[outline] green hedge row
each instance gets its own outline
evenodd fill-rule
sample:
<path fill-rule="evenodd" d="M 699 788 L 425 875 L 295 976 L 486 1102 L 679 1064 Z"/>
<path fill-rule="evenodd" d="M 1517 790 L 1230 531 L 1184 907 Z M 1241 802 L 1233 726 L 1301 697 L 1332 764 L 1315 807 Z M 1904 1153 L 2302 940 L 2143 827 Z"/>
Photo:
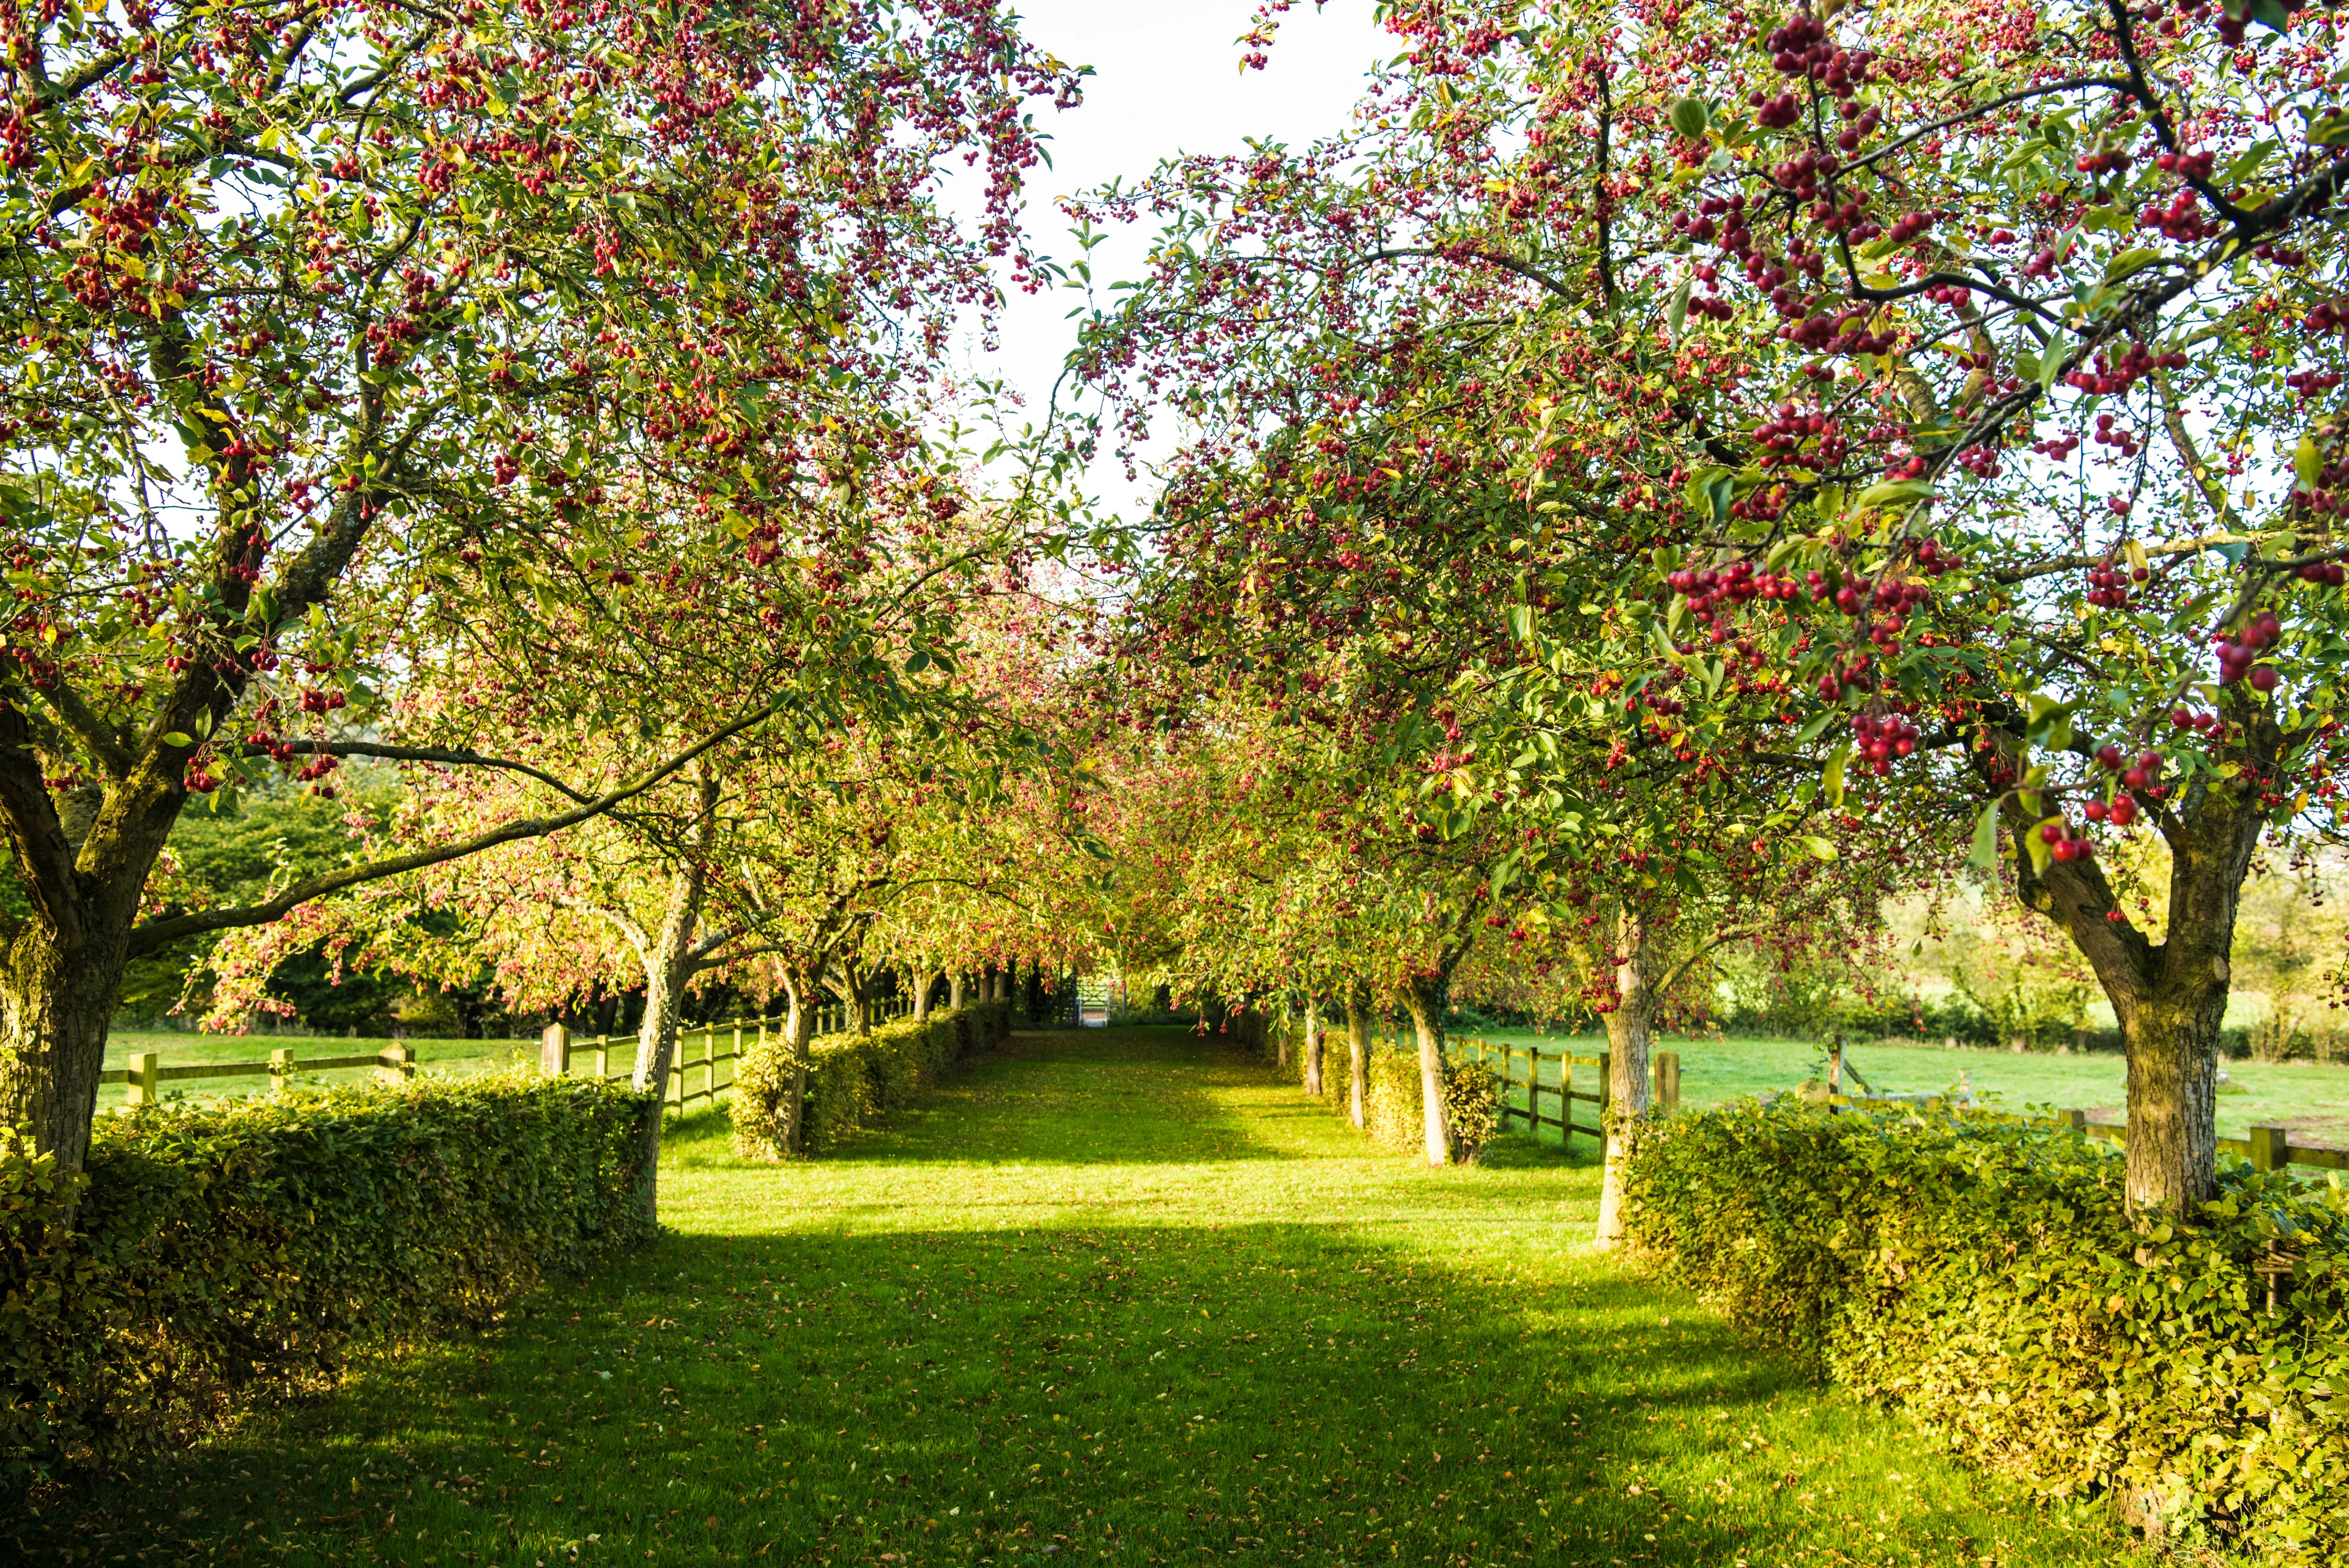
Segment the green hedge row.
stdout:
<path fill-rule="evenodd" d="M 652 1098 L 589 1081 L 501 1075 L 387 1088 L 351 1086 L 194 1107 L 160 1106 L 98 1117 L 74 1231 L 64 1228 L 61 1186 L 48 1159 L 0 1153 L 0 1465 L 14 1481 L 67 1469 L 111 1469 L 145 1451 L 193 1439 L 261 1395 L 331 1382 L 353 1345 L 402 1341 L 486 1324 L 553 1272 L 576 1270 L 603 1250 L 647 1237 L 636 1158 Z"/>
<path fill-rule="evenodd" d="M 2234 1165 L 2221 1179 L 2221 1196 L 2191 1223 L 2134 1228 L 2124 1208 L 2119 1156 L 2070 1132 L 1991 1115 L 1956 1119 L 1844 1114 L 1784 1102 L 1673 1116 L 1642 1131 L 1626 1175 L 1632 1239 L 1756 1337 L 1807 1355 L 1819 1371 L 1863 1395 L 1899 1405 L 1960 1455 L 2057 1499 L 2103 1498 L 2143 1527 L 2282 1565 L 2349 1562 L 2349 1192 Z M 2273 1310 L 2262 1268 L 2285 1267 Z"/>
<path fill-rule="evenodd" d="M 1374 1142 L 1415 1154 L 1424 1150 L 1423 1105 L 1417 1052 L 1375 1043 L 1365 1062 L 1364 1127 Z M 1478 1063 L 1446 1060 L 1442 1081 L 1444 1109 L 1453 1132 L 1455 1159 L 1464 1163 L 1473 1159 L 1498 1128 L 1497 1084 L 1490 1069 Z"/>
<path fill-rule="evenodd" d="M 926 1020 L 901 1019 L 863 1035 L 841 1033 L 811 1041 L 804 1109 L 806 1153 L 818 1154 L 838 1147 L 859 1127 L 938 1082 L 951 1066 L 972 1051 L 1000 1047 L 1009 1037 L 1011 1009 L 1009 1002 L 992 1002 L 934 1012 Z M 792 1067 L 786 1040 L 776 1030 L 746 1049 L 734 1080 L 730 1109 L 735 1149 L 747 1158 L 778 1159 L 784 1154 Z"/>

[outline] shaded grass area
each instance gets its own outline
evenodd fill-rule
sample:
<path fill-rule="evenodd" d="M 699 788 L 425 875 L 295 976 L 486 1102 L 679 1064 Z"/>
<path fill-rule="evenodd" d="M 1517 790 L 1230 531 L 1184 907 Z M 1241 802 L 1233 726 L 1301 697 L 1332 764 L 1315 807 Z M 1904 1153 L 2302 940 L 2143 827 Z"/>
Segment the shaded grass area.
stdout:
<path fill-rule="evenodd" d="M 2002 1108 L 2020 1111 L 2034 1104 L 2110 1113 L 2102 1119 L 2121 1120 L 2126 1098 L 2126 1062 L 2118 1054 L 2053 1055 L 1878 1043 L 1852 1045 L 1847 1054 L 1879 1093 L 1940 1093 L 1952 1089 L 1965 1075 L 1977 1094 Z M 2326 1064 L 2225 1062 L 2233 1092 L 2223 1093 L 2218 1103 L 2220 1135 L 2240 1138 L 2251 1125 L 2285 1126 L 2318 1141 L 2349 1145 L 2349 1066 Z M 1682 1063 L 1682 1103 L 1701 1108 L 1759 1091 L 1792 1091 L 1816 1071 L 1824 1075 L 1825 1047 L 1811 1042 L 1749 1039 L 1658 1040 L 1657 1049 L 1678 1051 Z M 1604 1038 L 1481 1031 L 1486 1040 L 1590 1055 L 1605 1049 Z M 1585 1068 L 1579 1088 L 1595 1088 L 1596 1070 Z M 1556 1100 L 1544 1096 L 1544 1115 L 1554 1115 Z M 1556 1083 L 1556 1069 L 1546 1064 L 1543 1082 Z"/>
<path fill-rule="evenodd" d="M 48 1499 L 14 1544 L 36 1561 L 445 1563 L 2078 1563 L 2109 1562 L 2118 1543 L 2098 1516 L 2039 1511 L 1996 1480 L 1961 1471 L 1896 1422 L 1803 1382 L 1690 1301 L 1590 1251 L 1597 1168 L 1513 1137 L 1476 1168 L 1433 1173 L 1376 1149 L 1265 1069 L 1168 1029 L 1029 1036 L 835 1158 L 778 1168 L 737 1162 L 717 1116 L 677 1125 L 663 1168 L 664 1240 L 595 1278 L 558 1287 L 492 1337 L 371 1364 L 337 1393 L 157 1464 L 129 1485 Z"/>

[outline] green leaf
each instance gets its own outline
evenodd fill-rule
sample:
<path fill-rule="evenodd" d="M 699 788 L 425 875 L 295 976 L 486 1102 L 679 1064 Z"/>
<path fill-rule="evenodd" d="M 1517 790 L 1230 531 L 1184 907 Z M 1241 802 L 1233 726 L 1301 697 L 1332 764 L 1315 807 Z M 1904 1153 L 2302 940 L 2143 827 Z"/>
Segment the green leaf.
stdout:
<path fill-rule="evenodd" d="M 2323 455 L 2311 436 L 2304 434 L 2299 440 L 2294 455 L 2294 472 L 2302 489 L 2314 491 L 2323 469 Z"/>
<path fill-rule="evenodd" d="M 1826 797 L 1831 805 L 1840 806 L 1844 798 L 1846 769 L 1852 752 L 1851 742 L 1847 742 L 1834 752 L 1826 763 L 1823 772 L 1823 785 Z"/>
<path fill-rule="evenodd" d="M 1683 277 L 1671 297 L 1668 309 L 1668 325 L 1671 335 L 1675 338 L 1679 337 L 1684 327 L 1691 294 L 1691 279 Z"/>
<path fill-rule="evenodd" d="M 2290 16 L 2278 0 L 2250 0 L 2242 8 L 2241 14 L 2246 19 L 2257 22 L 2280 34 L 2287 32 L 2290 26 Z"/>
<path fill-rule="evenodd" d="M 1929 499 L 1935 493 L 1931 482 L 1921 479 L 1903 479 L 1876 483 L 1860 492 L 1851 504 L 1856 512 Z"/>
<path fill-rule="evenodd" d="M 1805 850 L 1822 861 L 1831 861 L 1837 858 L 1838 852 L 1836 846 L 1828 839 L 1816 836 L 1800 836 L 1796 841 Z"/>
<path fill-rule="evenodd" d="M 2149 247 L 2134 247 L 2119 253 L 2107 264 L 2103 281 L 2106 283 L 2116 283 L 2161 260 L 2164 253 Z"/>
<path fill-rule="evenodd" d="M 1836 722 L 1842 714 L 1832 711 L 1816 717 L 1798 733 L 1797 743 L 1806 743 L 1816 739 Z"/>
<path fill-rule="evenodd" d="M 1998 858 L 1998 839 L 2000 802 L 1993 800 L 1981 812 L 1974 828 L 1970 864 L 1980 869 L 1989 869 L 1994 866 Z"/>
<path fill-rule="evenodd" d="M 1669 119 L 1674 131 L 1685 138 L 1693 139 L 1704 135 L 1710 119 L 1707 106 L 1700 99 L 1692 96 L 1683 98 L 1673 103 L 1669 111 Z"/>
<path fill-rule="evenodd" d="M 193 744 L 193 737 L 183 732 L 175 731 L 167 732 L 160 738 L 162 743 L 169 746 L 182 747 Z"/>

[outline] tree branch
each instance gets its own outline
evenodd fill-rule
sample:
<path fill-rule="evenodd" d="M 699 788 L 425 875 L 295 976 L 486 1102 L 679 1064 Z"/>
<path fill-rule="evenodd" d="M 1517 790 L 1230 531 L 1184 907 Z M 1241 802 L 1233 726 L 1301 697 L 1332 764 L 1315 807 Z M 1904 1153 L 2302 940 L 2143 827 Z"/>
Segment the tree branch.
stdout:
<path fill-rule="evenodd" d="M 520 819 L 456 843 L 383 859 L 305 879 L 264 903 L 243 908 L 200 911 L 146 922 L 131 931 L 129 950 L 133 956 L 150 951 L 191 934 L 268 923 L 308 901 L 342 889 L 471 856 L 509 842 L 547 836 L 604 814 L 659 784 L 727 740 L 771 718 L 783 703 L 781 697 L 718 731 L 646 774 L 567 812 L 550 816 Z"/>

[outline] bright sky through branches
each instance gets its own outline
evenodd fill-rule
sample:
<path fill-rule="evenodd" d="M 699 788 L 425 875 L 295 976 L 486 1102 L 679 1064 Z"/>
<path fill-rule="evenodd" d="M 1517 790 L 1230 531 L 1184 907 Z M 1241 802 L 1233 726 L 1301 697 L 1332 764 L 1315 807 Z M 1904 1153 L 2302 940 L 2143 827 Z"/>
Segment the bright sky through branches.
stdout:
<path fill-rule="evenodd" d="M 1241 73 L 1238 36 L 1250 24 L 1254 0 L 1160 0 L 1152 4 L 1103 5 L 1098 0 L 1035 0 L 1022 7 L 1025 36 L 1066 62 L 1093 67 L 1083 106 L 1064 113 L 1039 105 L 1039 126 L 1051 134 L 1052 169 L 1034 171 L 1025 219 L 1039 247 L 1064 264 L 1076 254 L 1055 200 L 1120 177 L 1130 183 L 1178 152 L 1240 152 L 1251 137 L 1301 144 L 1342 127 L 1372 62 L 1395 53 L 1395 41 L 1374 24 L 1370 0 L 1335 0 L 1321 13 L 1301 6 L 1287 17 L 1266 70 Z M 1078 292 L 1061 291 L 1042 296 L 1013 295 L 1003 317 L 1001 351 L 981 363 L 981 374 L 1006 377 L 1040 415 L 1073 333 L 1066 314 L 1083 300 Z M 1092 254 L 1098 286 L 1138 275 L 1150 237 L 1146 226 L 1117 233 Z M 1125 508 L 1148 486 L 1127 486 L 1113 460 L 1096 464 L 1088 487 L 1112 510 Z"/>

